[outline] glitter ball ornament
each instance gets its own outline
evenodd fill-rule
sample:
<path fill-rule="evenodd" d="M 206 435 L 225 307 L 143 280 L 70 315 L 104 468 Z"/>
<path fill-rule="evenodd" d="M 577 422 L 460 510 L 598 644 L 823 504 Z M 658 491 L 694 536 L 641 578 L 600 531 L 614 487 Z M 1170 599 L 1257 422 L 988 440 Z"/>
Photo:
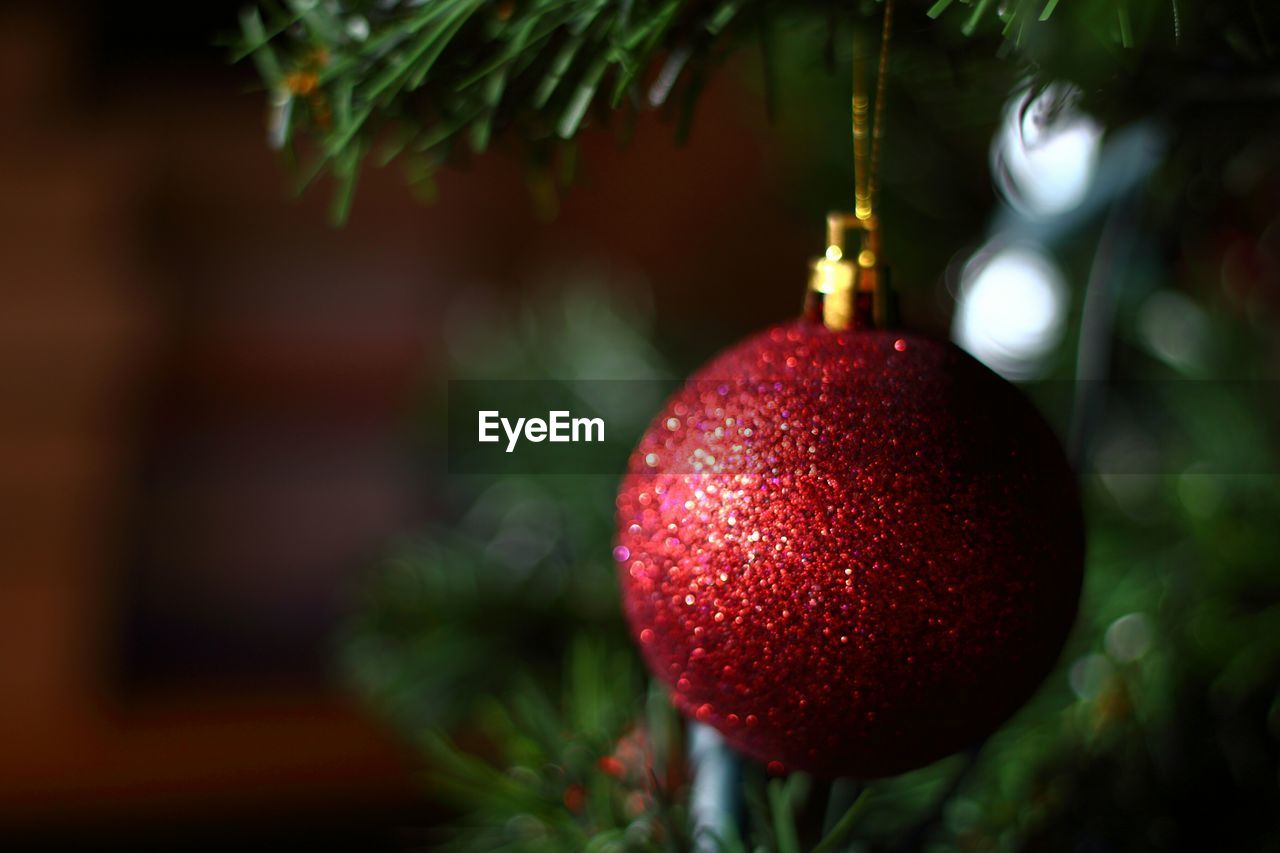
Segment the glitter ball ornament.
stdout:
<path fill-rule="evenodd" d="M 1019 391 L 951 344 L 894 331 L 834 331 L 816 322 L 801 321 L 774 327 L 720 354 L 674 395 L 635 448 L 617 502 L 620 529 L 616 551 L 627 618 L 646 662 L 686 715 L 716 727 L 732 745 L 776 771 L 802 769 L 829 776 L 880 777 L 920 766 L 984 738 L 1025 701 L 1053 665 L 1075 614 L 1082 576 L 1083 526 L 1073 475 L 1052 432 Z"/>

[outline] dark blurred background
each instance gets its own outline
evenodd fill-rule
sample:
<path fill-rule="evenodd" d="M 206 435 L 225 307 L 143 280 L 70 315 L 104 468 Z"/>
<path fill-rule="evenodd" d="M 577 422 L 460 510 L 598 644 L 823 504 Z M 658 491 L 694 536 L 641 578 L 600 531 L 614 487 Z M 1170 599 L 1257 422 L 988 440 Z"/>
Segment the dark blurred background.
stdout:
<path fill-rule="evenodd" d="M 232 66 L 217 39 L 235 34 L 239 2 L 197 2 L 162 9 L 140 4 L 30 2 L 0 8 L 0 267 L 4 499 L 0 605 L 0 837 L 157 839 L 205 832 L 257 838 L 273 826 L 325 838 L 342 827 L 367 841 L 420 809 L 409 751 L 343 692 L 332 677 L 333 633 L 349 606 L 351 585 L 391 535 L 432 511 L 433 489 L 409 474 L 405 416 L 414 393 L 440 362 L 439 326 L 459 294 L 481 290 L 500 302 L 531 277 L 586 263 L 650 281 L 662 316 L 700 336 L 703 315 L 721 330 L 704 348 L 792 311 L 819 225 L 786 214 L 763 114 L 726 84 L 714 86 L 693 144 L 677 149 L 669 125 L 647 120 L 625 152 L 606 133 L 592 135 L 583 174 L 552 225 L 535 221 L 520 162 L 494 154 L 444 177 L 437 206 L 416 204 L 392 168 L 368 173 L 347 228 L 330 227 L 324 188 L 294 199 L 289 169 L 264 145 L 264 98 L 248 65 Z"/>

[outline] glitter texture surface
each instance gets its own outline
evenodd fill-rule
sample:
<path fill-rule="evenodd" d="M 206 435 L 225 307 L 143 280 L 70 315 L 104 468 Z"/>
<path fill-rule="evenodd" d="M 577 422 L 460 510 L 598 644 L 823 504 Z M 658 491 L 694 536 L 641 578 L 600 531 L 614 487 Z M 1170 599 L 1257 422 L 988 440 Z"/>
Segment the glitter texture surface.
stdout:
<path fill-rule="evenodd" d="M 836 332 L 798 321 L 767 330 L 717 356 L 672 397 L 634 450 L 617 501 L 620 534 L 614 553 L 631 631 L 650 669 L 667 684 L 682 713 L 718 728 L 734 746 L 776 771 L 802 769 L 829 776 L 878 777 L 921 766 L 985 737 L 1027 699 L 1051 667 L 1074 619 L 1082 579 L 1083 527 L 1074 477 L 1052 432 L 1019 391 L 949 343 L 888 330 Z"/>

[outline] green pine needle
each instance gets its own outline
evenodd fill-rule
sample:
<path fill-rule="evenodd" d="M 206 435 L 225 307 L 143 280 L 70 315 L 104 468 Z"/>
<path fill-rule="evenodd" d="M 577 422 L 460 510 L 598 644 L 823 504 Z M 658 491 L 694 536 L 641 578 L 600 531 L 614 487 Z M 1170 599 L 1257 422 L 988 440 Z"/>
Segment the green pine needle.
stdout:
<path fill-rule="evenodd" d="M 841 817 L 821 841 L 813 849 L 812 853 L 834 853 L 845 848 L 848 844 L 862 812 L 866 810 L 866 803 L 871 799 L 864 788 L 858 792 L 853 802 Z"/>
<path fill-rule="evenodd" d="M 796 788 L 803 777 L 794 774 L 785 779 L 777 778 L 770 781 L 768 787 L 768 799 L 778 853 L 800 853 L 801 849 L 795 819 L 794 808 Z"/>
<path fill-rule="evenodd" d="M 932 19 L 936 19 L 952 4 L 953 0 L 938 0 L 927 10 L 926 15 Z"/>
<path fill-rule="evenodd" d="M 978 26 L 985 14 L 990 4 L 991 0 L 977 0 L 969 17 L 962 27 L 962 32 L 967 36 L 972 35 L 976 30 Z"/>
<path fill-rule="evenodd" d="M 1132 26 L 1127 5 L 1121 3 L 1117 8 L 1120 38 L 1122 46 L 1126 48 L 1131 48 L 1133 44 Z"/>
<path fill-rule="evenodd" d="M 576 134 L 588 108 L 591 104 L 607 65 L 603 58 L 595 62 L 575 91 L 557 127 L 557 134 L 564 139 L 572 139 Z"/>

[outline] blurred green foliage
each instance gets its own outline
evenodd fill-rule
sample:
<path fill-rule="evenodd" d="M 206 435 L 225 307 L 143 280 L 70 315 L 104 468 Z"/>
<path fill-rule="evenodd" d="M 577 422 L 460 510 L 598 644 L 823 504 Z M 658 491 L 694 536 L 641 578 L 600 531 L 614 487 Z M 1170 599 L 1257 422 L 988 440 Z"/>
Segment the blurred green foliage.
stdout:
<path fill-rule="evenodd" d="M 1135 419 L 1157 379 L 1265 370 L 1266 339 L 1214 290 L 1181 306 L 1202 320 L 1199 363 L 1172 362 L 1150 343 L 1149 300 L 1160 288 L 1138 289 L 1122 299 L 1116 333 L 1120 353 L 1096 443 L 1100 457 L 1137 445 L 1158 462 L 1133 474 L 1102 465 L 1083 480 L 1091 544 L 1080 619 L 1058 669 L 1028 705 L 981 747 L 903 776 L 869 783 L 840 828 L 862 850 L 1091 850 L 1278 849 L 1280 792 L 1280 496 L 1273 410 L 1265 397 L 1204 391 L 1163 402 L 1162 415 L 1134 444 Z M 394 550 L 389 566 L 375 575 L 343 649 L 347 670 L 365 691 L 422 744 L 428 786 L 458 815 L 431 836 L 445 850 L 682 850 L 690 845 L 683 727 L 658 689 L 648 688 L 620 618 L 611 558 L 614 481 L 607 477 L 452 477 L 454 515 Z M 648 338 L 643 304 L 601 286 L 554 293 L 510 313 L 477 310 L 475 326 L 456 329 L 454 374 L 568 379 L 666 373 Z M 718 841 L 728 850 L 804 850 L 819 840 L 832 788 L 801 774 L 769 781 L 761 769 L 747 765 L 741 782 L 746 811 L 738 836 Z M 429 406 L 423 417 L 426 456 L 442 450 L 439 410 Z M 646 418 L 616 426 L 640 433 Z"/>

